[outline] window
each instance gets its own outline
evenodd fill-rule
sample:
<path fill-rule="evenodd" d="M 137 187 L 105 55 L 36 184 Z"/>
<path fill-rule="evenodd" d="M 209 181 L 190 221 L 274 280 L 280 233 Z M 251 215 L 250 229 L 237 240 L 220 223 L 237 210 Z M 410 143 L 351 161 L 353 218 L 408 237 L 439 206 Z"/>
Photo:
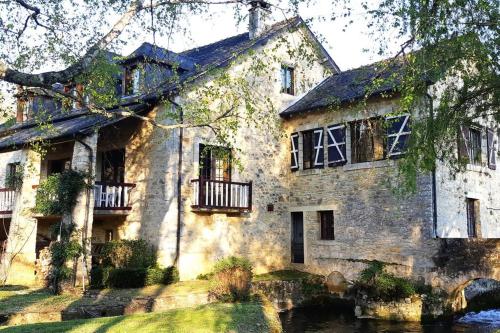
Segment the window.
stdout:
<path fill-rule="evenodd" d="M 281 71 L 281 93 L 285 93 L 290 95 L 294 95 L 295 93 L 294 70 L 292 67 L 286 66 L 282 66 Z"/>
<path fill-rule="evenodd" d="M 460 159 L 465 160 L 469 163 L 475 165 L 481 165 L 481 133 L 480 129 L 473 127 L 461 126 L 459 133 L 458 145 L 459 157 Z"/>
<path fill-rule="evenodd" d="M 477 227 L 479 208 L 479 200 L 468 198 L 466 199 L 467 219 L 467 229 L 468 237 L 471 238 L 477 237 Z"/>
<path fill-rule="evenodd" d="M 114 183 L 123 183 L 125 180 L 124 176 L 125 164 L 125 149 L 119 149 L 115 150 L 107 151 L 102 153 L 102 169 L 101 180 L 105 182 Z"/>
<path fill-rule="evenodd" d="M 231 181 L 231 151 L 229 148 L 223 147 L 200 144 L 199 149 L 200 178 L 213 180 L 226 181 Z"/>
<path fill-rule="evenodd" d="M 302 132 L 303 138 L 303 169 L 319 168 L 323 167 L 324 161 L 323 131 L 323 129 L 317 129 L 313 130 Z"/>
<path fill-rule="evenodd" d="M 373 118 L 364 120 L 357 121 L 350 124 L 351 136 L 351 159 L 352 163 L 357 163 L 381 160 L 385 158 L 385 136 L 383 123 L 383 119 L 379 118 Z"/>
<path fill-rule="evenodd" d="M 64 87 L 64 92 L 71 95 L 74 98 L 70 100 L 70 105 L 67 105 L 68 108 L 75 109 L 79 109 L 83 106 L 82 101 L 82 100 L 86 103 L 88 103 L 88 96 L 85 96 L 84 92 L 84 88 L 82 84 L 72 84 L 74 85 L 69 85 Z"/>
<path fill-rule="evenodd" d="M 129 96 L 134 95 L 139 93 L 140 87 L 140 68 L 136 66 L 131 66 L 133 67 L 128 67 L 125 69 L 124 78 L 124 83 L 123 85 L 124 89 L 123 93 L 125 96 Z"/>
<path fill-rule="evenodd" d="M 299 157 L 298 152 L 299 154 L 299 137 L 298 133 L 292 133 L 291 136 L 291 170 L 296 172 L 299 168 Z"/>
<path fill-rule="evenodd" d="M 27 97 L 19 97 L 17 103 L 17 107 L 16 120 L 17 122 L 21 122 L 29 120 L 31 118 L 33 111 L 33 97 L 29 96 Z"/>
<path fill-rule="evenodd" d="M 328 166 L 334 166 L 343 165 L 347 162 L 346 155 L 346 143 L 345 139 L 346 135 L 346 126 L 343 124 L 338 124 L 327 127 L 327 139 L 328 161 Z"/>
<path fill-rule="evenodd" d="M 20 181 L 22 181 L 20 177 L 21 177 L 21 164 L 18 162 L 14 163 L 9 163 L 7 166 L 7 171 L 5 183 L 8 188 L 16 189 L 18 186 Z"/>
<path fill-rule="evenodd" d="M 319 214 L 321 230 L 321 240 L 334 240 L 334 220 L 333 211 L 320 211 Z"/>
<path fill-rule="evenodd" d="M 408 147 L 409 140 L 411 132 L 410 125 L 410 115 L 402 115 L 400 116 L 386 117 L 387 135 L 387 153 L 388 157 L 395 158 L 404 155 Z"/>
<path fill-rule="evenodd" d="M 487 142 L 488 162 L 488 167 L 493 170 L 496 170 L 496 165 L 497 145 L 497 140 L 495 137 L 494 132 L 492 129 L 488 129 L 487 132 Z"/>

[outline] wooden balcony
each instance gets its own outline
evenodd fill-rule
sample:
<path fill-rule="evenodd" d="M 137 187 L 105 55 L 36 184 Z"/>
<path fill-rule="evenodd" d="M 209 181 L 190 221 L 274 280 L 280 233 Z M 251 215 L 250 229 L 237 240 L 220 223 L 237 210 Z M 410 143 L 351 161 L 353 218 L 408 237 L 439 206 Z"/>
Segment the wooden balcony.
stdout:
<path fill-rule="evenodd" d="M 225 181 L 205 179 L 204 178 L 191 180 L 193 187 L 193 203 L 192 208 L 196 210 L 205 211 L 238 212 L 248 212 L 252 210 L 252 182 L 247 183 L 239 182 Z"/>
<path fill-rule="evenodd" d="M 12 212 L 14 208 L 15 203 L 16 193 L 14 189 L 2 188 L 0 190 L 0 214 L 12 214 Z"/>
<path fill-rule="evenodd" d="M 131 210 L 131 205 L 129 200 L 130 198 L 130 192 L 135 186 L 135 184 L 129 183 L 95 182 L 94 189 L 94 201 L 95 199 L 94 208 L 96 210 Z"/>

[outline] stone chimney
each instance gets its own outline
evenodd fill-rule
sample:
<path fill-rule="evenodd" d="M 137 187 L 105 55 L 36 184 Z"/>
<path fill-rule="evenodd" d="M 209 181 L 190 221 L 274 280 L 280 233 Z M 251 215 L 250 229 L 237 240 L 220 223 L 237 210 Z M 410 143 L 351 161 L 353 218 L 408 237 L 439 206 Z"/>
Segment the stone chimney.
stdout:
<path fill-rule="evenodd" d="M 249 35 L 250 39 L 256 38 L 260 35 L 265 31 L 266 27 L 265 23 L 266 19 L 270 13 L 270 5 L 268 2 L 261 0 L 256 0 L 254 1 L 250 1 L 250 5 L 251 7 L 249 11 Z"/>

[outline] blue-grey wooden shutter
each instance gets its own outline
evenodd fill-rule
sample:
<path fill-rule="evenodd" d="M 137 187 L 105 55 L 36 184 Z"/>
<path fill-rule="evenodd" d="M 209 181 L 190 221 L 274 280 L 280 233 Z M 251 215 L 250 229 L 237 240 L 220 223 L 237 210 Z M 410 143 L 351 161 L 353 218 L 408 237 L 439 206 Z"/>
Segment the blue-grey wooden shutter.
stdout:
<path fill-rule="evenodd" d="M 495 140 L 494 131 L 491 129 L 487 129 L 487 142 L 488 162 L 488 167 L 493 170 L 496 170 L 496 165 L 497 145 L 497 141 Z"/>
<path fill-rule="evenodd" d="M 411 132 L 410 123 L 410 115 L 399 115 L 386 118 L 387 130 L 387 147 L 388 157 L 396 158 L 404 154 L 407 150 L 410 136 Z"/>
<path fill-rule="evenodd" d="M 347 162 L 346 153 L 346 140 L 345 142 L 346 134 L 346 126 L 343 124 L 338 124 L 327 127 L 327 138 L 328 160 L 328 166 L 334 166 L 343 165 Z"/>
<path fill-rule="evenodd" d="M 323 133 L 323 129 L 314 130 L 314 167 L 323 167 L 324 163 L 324 154 Z"/>
<path fill-rule="evenodd" d="M 297 133 L 292 133 L 291 136 L 291 170 L 296 172 L 299 168 L 299 134 Z"/>

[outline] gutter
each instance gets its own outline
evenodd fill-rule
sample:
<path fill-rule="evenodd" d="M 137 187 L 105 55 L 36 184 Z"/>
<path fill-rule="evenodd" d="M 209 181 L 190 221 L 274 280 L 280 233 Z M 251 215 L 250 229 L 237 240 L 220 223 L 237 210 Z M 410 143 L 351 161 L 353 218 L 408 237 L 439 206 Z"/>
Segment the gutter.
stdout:
<path fill-rule="evenodd" d="M 433 221 L 433 237 L 435 238 L 439 238 L 437 234 L 437 195 L 436 174 L 436 164 L 434 164 L 434 167 L 432 171 L 432 199 Z M 434 116 L 432 100 L 432 98 L 429 94 L 428 92 L 424 95 L 428 98 L 430 111 L 430 116 L 433 121 Z"/>

